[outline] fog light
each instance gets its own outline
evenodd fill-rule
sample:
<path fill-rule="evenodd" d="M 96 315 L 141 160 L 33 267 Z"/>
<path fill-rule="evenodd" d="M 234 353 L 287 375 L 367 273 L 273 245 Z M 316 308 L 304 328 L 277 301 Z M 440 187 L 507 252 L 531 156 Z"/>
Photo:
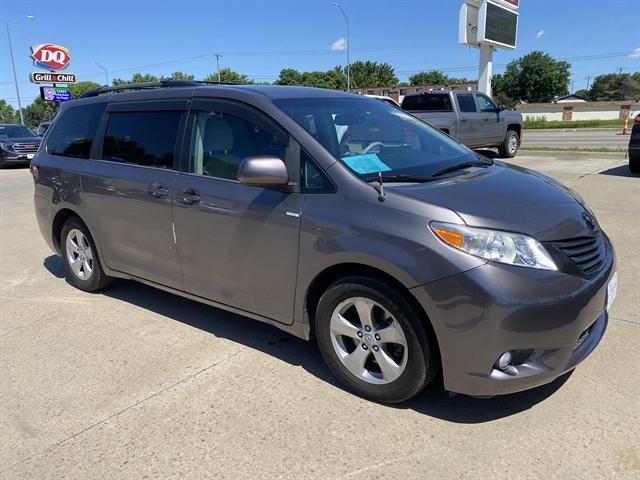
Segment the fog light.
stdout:
<path fill-rule="evenodd" d="M 503 371 L 507 370 L 511 365 L 512 360 L 512 356 L 511 352 L 507 351 L 502 354 L 498 359 L 496 363 L 497 368 Z"/>

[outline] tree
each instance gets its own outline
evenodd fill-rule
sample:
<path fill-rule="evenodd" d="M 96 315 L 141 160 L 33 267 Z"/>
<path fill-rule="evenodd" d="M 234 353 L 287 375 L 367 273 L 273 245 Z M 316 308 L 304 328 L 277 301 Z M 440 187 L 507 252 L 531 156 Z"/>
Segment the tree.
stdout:
<path fill-rule="evenodd" d="M 449 77 L 440 71 L 436 70 L 432 70 L 430 71 L 425 71 L 414 74 L 409 77 L 409 81 L 411 85 L 419 85 L 448 84 L 452 82 Z"/>
<path fill-rule="evenodd" d="M 503 75 L 495 75 L 492 80 L 492 89 L 495 96 L 510 100 L 504 103 L 514 103 L 519 100 L 525 100 L 529 102 L 548 102 L 556 96 L 566 95 L 568 91 L 570 63 L 554 60 L 551 56 L 540 51 L 534 51 L 509 63 Z"/>
<path fill-rule="evenodd" d="M 45 101 L 38 97 L 37 96 L 32 103 L 25 108 L 23 112 L 26 126 L 33 129 L 37 128 L 41 122 L 51 120 L 57 112 L 58 108 L 57 102 Z"/>
<path fill-rule="evenodd" d="M 380 63 L 373 61 L 356 61 L 350 65 L 351 87 L 352 88 L 380 87 L 397 85 L 399 81 L 392 66 L 386 63 Z M 346 75 L 346 67 L 344 70 Z"/>
<path fill-rule="evenodd" d="M 194 75 L 185 73 L 181 71 L 174 71 L 170 76 L 171 79 L 178 80 L 192 80 L 196 79 Z"/>
<path fill-rule="evenodd" d="M 115 86 L 123 85 L 133 83 L 139 83 L 156 82 L 160 79 L 156 76 L 151 74 L 147 74 L 135 73 L 130 80 L 126 80 L 115 78 L 112 80 L 112 84 Z"/>
<path fill-rule="evenodd" d="M 586 100 L 588 100 L 590 99 L 589 90 L 585 89 L 580 89 L 576 91 L 575 90 L 574 95 L 580 96 Z"/>
<path fill-rule="evenodd" d="M 589 91 L 589 98 L 594 101 L 623 100 L 637 99 L 640 95 L 640 82 L 630 74 L 617 74 L 598 75 L 594 80 Z"/>
<path fill-rule="evenodd" d="M 225 83 L 244 84 L 251 84 L 255 82 L 246 75 L 242 74 L 227 67 L 220 69 L 220 81 Z M 205 77 L 204 81 L 218 82 L 218 73 L 216 72 Z"/>
<path fill-rule="evenodd" d="M 298 70 L 290 68 L 286 68 L 281 70 L 278 79 L 274 83 L 278 85 L 302 85 L 302 74 Z"/>
<path fill-rule="evenodd" d="M 10 105 L 4 100 L 0 100 L 0 123 L 19 123 L 19 113 Z"/>
<path fill-rule="evenodd" d="M 71 93 L 72 98 L 75 99 L 81 97 L 85 93 L 90 90 L 100 87 L 101 85 L 95 82 L 87 81 L 82 81 L 84 82 L 79 82 L 75 84 L 70 84 L 69 89 Z"/>

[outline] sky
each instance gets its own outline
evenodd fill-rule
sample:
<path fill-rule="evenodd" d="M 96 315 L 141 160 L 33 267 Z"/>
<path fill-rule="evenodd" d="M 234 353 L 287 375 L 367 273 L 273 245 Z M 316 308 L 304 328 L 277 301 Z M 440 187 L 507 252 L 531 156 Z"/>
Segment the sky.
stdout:
<path fill-rule="evenodd" d="M 29 57 L 31 45 L 56 43 L 69 48 L 72 60 L 65 72 L 76 73 L 79 79 L 105 83 L 105 74 L 93 61 L 107 68 L 110 77 L 127 78 L 137 72 L 168 76 L 178 69 L 202 78 L 215 71 L 214 53 L 221 53 L 220 65 L 242 72 L 259 81 L 274 81 L 282 68 L 295 68 L 299 70 L 325 70 L 346 63 L 346 23 L 339 10 L 326 0 L 5 0 L 0 0 L 0 20 L 3 30 L 0 36 L 0 98 L 18 107 L 5 27 L 9 23 L 23 108 L 38 95 L 38 87 L 29 82 L 29 73 L 36 70 Z M 494 73 L 500 73 L 508 62 L 534 50 L 540 50 L 571 63 L 573 90 L 587 88 L 587 78 L 603 73 L 640 71 L 640 0 L 521 0 L 517 49 L 497 50 L 494 56 Z M 373 60 L 391 64 L 402 82 L 411 74 L 424 70 L 439 69 L 450 75 L 475 79 L 478 75 L 479 50 L 458 44 L 458 12 L 463 0 L 339 0 L 350 20 L 351 60 Z"/>

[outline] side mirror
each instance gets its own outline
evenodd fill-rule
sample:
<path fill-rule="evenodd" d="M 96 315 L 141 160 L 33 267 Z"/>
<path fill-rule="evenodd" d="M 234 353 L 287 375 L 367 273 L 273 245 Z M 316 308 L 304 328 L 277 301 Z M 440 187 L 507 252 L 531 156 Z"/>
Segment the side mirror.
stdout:
<path fill-rule="evenodd" d="M 497 106 L 496 110 L 497 112 L 501 112 L 507 110 L 507 107 L 505 105 L 501 104 Z"/>
<path fill-rule="evenodd" d="M 249 157 L 244 159 L 239 166 L 237 177 L 240 182 L 245 185 L 261 187 L 280 187 L 288 185 L 289 179 L 287 169 L 285 164 L 280 158 L 273 156 L 262 156 L 260 157 Z"/>

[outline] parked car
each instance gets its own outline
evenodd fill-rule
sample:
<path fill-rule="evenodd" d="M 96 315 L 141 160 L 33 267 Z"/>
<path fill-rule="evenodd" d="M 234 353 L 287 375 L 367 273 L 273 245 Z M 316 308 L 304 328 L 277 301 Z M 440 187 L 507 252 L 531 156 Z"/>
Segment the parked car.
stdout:
<path fill-rule="evenodd" d="M 51 124 L 51 122 L 41 122 L 36 131 L 36 133 L 37 135 L 43 137 L 46 132 L 50 126 Z"/>
<path fill-rule="evenodd" d="M 367 94 L 363 95 L 369 98 L 373 98 L 383 102 L 385 102 L 395 107 L 400 107 L 400 104 L 395 100 L 392 97 L 380 95 Z"/>
<path fill-rule="evenodd" d="M 628 149 L 629 165 L 629 169 L 634 173 L 640 173 L 640 113 L 635 118 L 634 124 L 632 130 L 629 144 Z"/>
<path fill-rule="evenodd" d="M 485 159 L 424 122 L 383 102 L 348 93 L 300 87 L 241 85 L 205 85 L 192 81 L 165 81 L 161 83 L 99 88 L 63 105 L 30 169 L 35 183 L 35 213 L 44 239 L 63 259 L 69 283 L 84 291 L 98 291 L 117 278 L 131 279 L 273 325 L 304 339 L 316 338 L 330 371 L 353 393 L 381 402 L 398 402 L 414 396 L 442 370 L 446 390 L 482 396 L 515 392 L 547 383 L 575 367 L 594 350 L 604 333 L 617 284 L 613 246 L 582 199 L 553 179 L 533 171 Z"/>
<path fill-rule="evenodd" d="M 522 134 L 522 117 L 520 113 L 507 110 L 503 105 L 496 105 L 491 98 L 481 92 L 463 91 L 453 91 L 449 92 L 428 92 L 406 95 L 401 104 L 402 108 L 445 132 L 470 148 L 478 148 L 497 147 L 501 158 L 511 158 L 516 155 L 521 142 Z"/>
<path fill-rule="evenodd" d="M 23 164 L 28 164 L 34 156 L 40 146 L 41 140 L 32 130 L 21 124 L 0 124 L 0 169 L 8 165 Z"/>

